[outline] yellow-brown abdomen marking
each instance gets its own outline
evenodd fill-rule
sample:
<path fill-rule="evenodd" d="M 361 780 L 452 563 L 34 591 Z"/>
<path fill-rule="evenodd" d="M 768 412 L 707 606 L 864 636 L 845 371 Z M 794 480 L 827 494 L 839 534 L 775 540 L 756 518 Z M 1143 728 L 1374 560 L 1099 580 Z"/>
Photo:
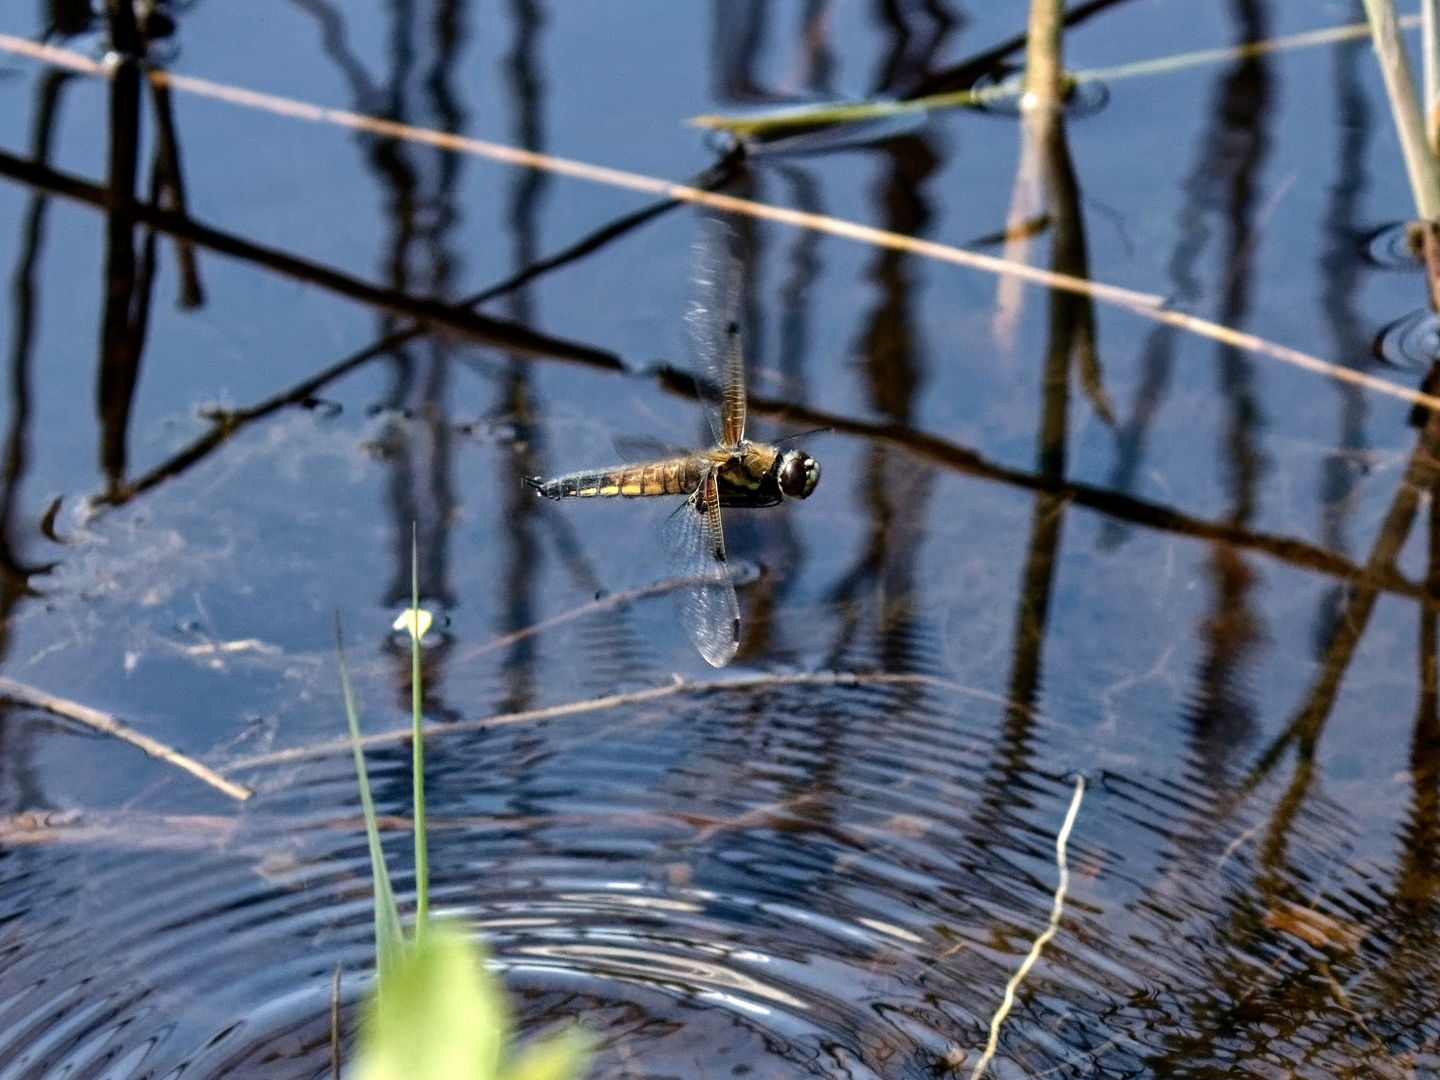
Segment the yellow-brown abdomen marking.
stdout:
<path fill-rule="evenodd" d="M 700 483 L 704 462 L 690 458 L 678 458 L 637 465 L 622 466 L 615 469 L 567 474 L 536 485 L 540 494 L 550 498 L 680 495 L 690 495 Z"/>

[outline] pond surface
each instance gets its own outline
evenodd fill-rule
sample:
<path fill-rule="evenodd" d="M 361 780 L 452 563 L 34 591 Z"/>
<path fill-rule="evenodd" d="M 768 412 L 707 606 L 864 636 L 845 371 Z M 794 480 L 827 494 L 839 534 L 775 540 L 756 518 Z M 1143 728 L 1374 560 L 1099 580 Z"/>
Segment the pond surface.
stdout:
<path fill-rule="evenodd" d="M 807 502 L 725 514 L 731 558 L 746 568 L 739 656 L 717 676 L 679 628 L 657 539 L 671 500 L 542 503 L 521 480 L 605 463 L 634 434 L 697 445 L 702 412 L 659 367 L 686 365 L 684 322 L 696 210 L 670 206 L 484 302 L 483 315 L 546 335 L 539 350 L 619 357 L 616 370 L 497 346 L 462 327 L 395 340 L 425 299 L 460 302 L 656 203 L 634 192 L 193 95 L 141 89 L 136 191 L 195 220 L 371 287 L 368 300 L 110 217 L 47 181 L 0 181 L 8 366 L 0 528 L 4 676 L 112 715 L 255 790 L 243 804 L 130 746 L 23 703 L 0 713 L 0 1079 L 328 1076 L 332 974 L 339 968 L 347 1046 L 373 959 L 368 865 L 351 760 L 327 744 L 345 730 L 330 625 L 343 612 L 367 731 L 407 724 L 410 658 L 390 626 L 407 595 L 413 521 L 424 602 L 445 617 L 425 655 L 427 717 L 457 728 L 430 743 L 427 782 L 436 902 L 482 928 L 528 1031 L 579 1016 L 601 1040 L 592 1077 L 929 1077 L 974 1067 L 1007 982 L 1048 921 L 1057 881 L 1055 840 L 1079 775 L 1089 783 L 1071 838 L 1065 915 L 1001 1029 L 993 1077 L 1428 1076 L 1440 1071 L 1440 757 L 1434 593 L 1440 574 L 1432 431 L 1399 402 L 1102 305 L 827 234 L 737 217 L 754 435 L 770 440 L 802 431 L 825 476 Z M 1091 276 L 1357 370 L 1417 387 L 1436 347 L 1422 278 L 1383 228 L 1413 213 L 1400 155 L 1369 43 L 1353 39 L 1120 80 L 1069 117 L 1016 202 L 1022 126 L 1011 110 L 949 110 L 814 154 L 761 153 L 726 177 L 730 194 Z M 1025 28 L 1021 2 L 408 3 L 180 3 L 152 55 L 171 72 L 683 182 L 715 166 L 716 148 L 687 117 L 827 97 L 906 96 Z M 1109 5 L 1067 32 L 1066 66 L 1082 70 L 1357 22 L 1359 3 L 1131 1 Z M 103 186 L 127 115 L 112 82 L 0 57 L 0 148 Z M 59 2 L 0 8 L 0 32 L 50 42 L 98 58 L 106 38 Z M 398 883 L 407 889 L 408 748 L 392 741 L 370 756 Z M 1048 215 L 1026 245 L 995 242 L 1034 186 L 1050 192 Z"/>

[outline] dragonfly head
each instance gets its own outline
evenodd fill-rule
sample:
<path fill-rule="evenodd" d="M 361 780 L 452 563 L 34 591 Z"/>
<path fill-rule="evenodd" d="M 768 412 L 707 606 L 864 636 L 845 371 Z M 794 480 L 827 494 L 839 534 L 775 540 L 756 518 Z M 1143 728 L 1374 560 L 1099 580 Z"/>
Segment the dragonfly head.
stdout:
<path fill-rule="evenodd" d="M 785 496 L 802 499 L 808 497 L 814 490 L 820 477 L 820 464 L 807 454 L 799 450 L 788 450 L 781 455 L 777 466 L 778 482 L 781 490 Z"/>

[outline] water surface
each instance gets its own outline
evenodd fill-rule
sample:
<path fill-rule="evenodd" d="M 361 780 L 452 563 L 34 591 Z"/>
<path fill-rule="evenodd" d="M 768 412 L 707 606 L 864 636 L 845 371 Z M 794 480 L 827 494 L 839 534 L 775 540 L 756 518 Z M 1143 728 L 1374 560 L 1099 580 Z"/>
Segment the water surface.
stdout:
<path fill-rule="evenodd" d="M 1440 1067 L 1436 966 L 1440 775 L 1431 440 L 1405 406 L 1109 308 L 1005 289 L 976 272 L 774 224 L 740 221 L 754 432 L 769 439 L 804 430 L 825 477 L 806 503 L 726 515 L 731 554 L 760 573 L 741 593 L 745 632 L 730 683 L 557 718 L 459 730 L 432 743 L 427 778 L 436 902 L 483 930 L 528 1032 L 577 1015 L 600 1036 L 594 1077 L 968 1075 L 1008 979 L 1048 919 L 1056 882 L 1053 842 L 1079 774 L 1090 784 L 1071 841 L 1067 912 L 1002 1031 L 995 1077 L 1426 1076 Z M 243 806 L 162 763 L 35 708 L 7 707 L 0 760 L 0 1077 L 327 1076 L 331 975 L 341 969 L 347 1042 L 372 963 L 368 864 L 348 755 L 273 756 L 344 731 L 329 626 L 337 603 L 345 616 L 368 730 L 406 724 L 410 660 L 389 628 L 408 591 L 410 526 L 418 527 L 423 598 L 446 617 L 425 668 L 428 718 L 453 723 L 713 677 L 661 596 L 613 604 L 518 638 L 524 629 L 664 578 L 658 503 L 543 504 L 520 479 L 603 463 L 630 434 L 694 444 L 704 430 L 699 408 L 652 371 L 685 361 L 683 319 L 696 212 L 674 207 L 483 305 L 483 313 L 622 360 L 624 372 L 522 355 L 448 334 L 422 333 L 307 391 L 306 381 L 409 321 L 242 260 L 153 239 L 154 284 L 119 294 L 108 219 L 88 205 L 6 180 L 0 188 L 9 373 L 0 532 L 4 675 L 113 714 L 257 789 Z M 154 57 L 172 71 L 680 181 L 714 165 L 714 150 L 685 117 L 821 97 L 903 96 L 1024 27 L 1024 4 L 465 4 L 210 3 L 183 5 Z M 1102 110 L 1070 117 L 1049 157 L 1053 218 L 1022 257 L 1162 296 L 1188 311 L 1413 387 L 1429 359 L 1423 325 L 1398 359 L 1371 342 L 1424 304 L 1424 279 L 1376 253 L 1372 234 L 1412 212 L 1401 161 L 1369 45 L 1351 41 L 1114 83 Z M 469 297 L 649 204 L 637 194 L 175 93 L 170 101 L 189 214 L 208 225 L 415 300 Z M 727 191 L 960 246 L 1004 229 L 1022 136 L 1015 116 L 956 110 L 828 154 L 758 156 Z M 1355 21 L 1358 5 L 1128 0 L 1072 29 L 1066 62 L 1082 69 Z M 10 58 L 0 83 L 0 148 L 104 185 L 112 136 L 110 85 Z M 406 890 L 407 751 L 394 744 L 371 757 L 398 885 Z M 216 409 L 245 409 L 298 387 L 293 400 L 202 446 Z M 138 137 L 137 191 L 147 197 L 160 139 L 148 91 Z M 37 37 L 45 13 L 9 7 L 0 32 Z M 72 25 L 54 43 L 99 56 L 104 35 Z M 143 269 L 148 232 L 123 228 Z M 1097 364 L 1081 363 L 1087 318 Z"/>

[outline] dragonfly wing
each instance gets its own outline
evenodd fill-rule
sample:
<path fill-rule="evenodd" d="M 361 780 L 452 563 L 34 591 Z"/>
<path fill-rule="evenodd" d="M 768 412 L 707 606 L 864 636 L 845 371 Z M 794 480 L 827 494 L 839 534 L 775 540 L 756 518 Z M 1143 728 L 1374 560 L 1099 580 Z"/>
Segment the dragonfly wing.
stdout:
<path fill-rule="evenodd" d="M 738 650 L 740 618 L 738 602 L 725 551 L 716 472 L 711 468 L 695 493 L 668 518 L 664 527 L 663 539 L 673 574 L 687 581 L 677 592 L 682 622 L 703 658 L 714 667 L 724 667 Z"/>
<path fill-rule="evenodd" d="M 694 296 L 687 317 L 695 373 L 706 383 L 707 411 L 716 444 L 727 448 L 736 446 L 744 437 L 746 405 L 744 358 L 741 350 L 739 324 L 742 275 L 741 264 L 735 253 L 736 243 L 733 227 L 723 218 L 709 213 L 701 218 L 701 229 L 693 253 Z"/>

